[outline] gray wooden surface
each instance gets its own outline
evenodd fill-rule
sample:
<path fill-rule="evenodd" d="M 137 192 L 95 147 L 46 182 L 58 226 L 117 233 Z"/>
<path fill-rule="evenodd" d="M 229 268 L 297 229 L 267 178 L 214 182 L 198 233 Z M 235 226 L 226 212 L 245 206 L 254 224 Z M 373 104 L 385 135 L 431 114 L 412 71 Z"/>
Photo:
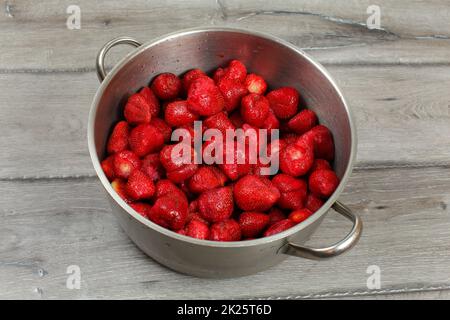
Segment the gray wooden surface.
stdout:
<path fill-rule="evenodd" d="M 366 10 L 371 1 L 160 1 L 75 1 L 81 7 L 81 30 L 68 30 L 66 9 L 73 1 L 8 1 L 0 1 L 0 237 L 0 298 L 54 299 L 61 298 L 257 298 L 265 299 L 294 298 L 449 299 L 450 294 L 450 7 L 445 0 L 423 1 L 379 0 L 382 30 L 370 30 L 364 25 L 367 17 Z M 296 44 L 323 63 L 339 83 L 354 111 L 358 126 L 359 148 L 357 166 L 341 199 L 361 215 L 365 224 L 364 234 L 359 244 L 348 254 L 326 262 L 309 261 L 292 258 L 266 272 L 238 279 L 218 280 L 199 279 L 175 273 L 159 265 L 139 251 L 120 229 L 109 211 L 108 204 L 90 163 L 86 142 L 86 125 L 89 106 L 98 85 L 93 66 L 96 52 L 107 40 L 120 35 L 129 35 L 143 41 L 183 28 L 201 25 L 235 26 L 269 32 Z M 315 245 L 329 244 L 343 236 L 350 226 L 339 217 L 330 214 L 309 243 Z M 66 289 L 66 268 L 77 264 L 81 269 L 82 282 L 79 290 Z M 381 271 L 381 289 L 369 289 L 366 284 L 369 265 L 378 265 Z M 129 48 L 116 48 L 108 60 L 111 67 Z"/>

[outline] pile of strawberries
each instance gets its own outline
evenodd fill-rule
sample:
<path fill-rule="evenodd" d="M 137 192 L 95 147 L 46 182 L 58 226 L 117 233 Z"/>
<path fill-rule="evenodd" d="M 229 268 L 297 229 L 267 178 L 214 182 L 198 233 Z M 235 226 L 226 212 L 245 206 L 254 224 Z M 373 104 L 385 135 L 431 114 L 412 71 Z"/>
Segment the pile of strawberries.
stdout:
<path fill-rule="evenodd" d="M 210 78 L 202 70 L 196 69 L 187 72 L 181 78 L 171 73 L 163 73 L 154 78 L 150 87 L 146 87 L 130 97 L 124 109 L 124 120 L 116 124 L 107 143 L 107 157 L 100 163 L 115 191 L 137 212 L 157 224 L 181 234 L 195 238 L 219 241 L 232 241 L 245 240 L 274 235 L 302 222 L 318 210 L 338 186 L 339 181 L 330 164 L 334 158 L 334 144 L 332 135 L 328 128 L 318 124 L 316 113 L 299 105 L 299 93 L 295 88 L 283 87 L 266 93 L 267 85 L 263 78 L 255 74 L 248 74 L 245 66 L 239 61 L 233 60 L 224 68 L 218 68 Z M 180 163 L 172 159 L 171 152 L 178 143 L 193 143 L 192 139 L 179 142 L 171 142 L 171 132 L 176 128 L 184 128 L 193 133 L 193 122 L 200 119 L 205 128 L 214 128 L 224 132 L 228 129 L 247 128 L 279 129 L 281 134 L 273 152 L 278 152 L 280 173 L 270 176 L 262 176 L 260 170 L 264 165 L 260 164 L 238 163 L 211 165 L 200 165 L 193 163 Z"/>

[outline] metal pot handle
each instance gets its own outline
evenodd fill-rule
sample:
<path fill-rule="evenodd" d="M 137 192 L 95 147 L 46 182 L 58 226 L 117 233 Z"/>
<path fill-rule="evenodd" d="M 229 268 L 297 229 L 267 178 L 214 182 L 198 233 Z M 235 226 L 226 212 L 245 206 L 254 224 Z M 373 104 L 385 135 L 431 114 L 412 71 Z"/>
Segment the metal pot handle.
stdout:
<path fill-rule="evenodd" d="M 106 73 L 104 63 L 105 57 L 108 51 L 113 47 L 120 44 L 126 44 L 131 45 L 135 47 L 139 47 L 143 44 L 133 38 L 127 37 L 119 37 L 114 39 L 113 39 L 106 43 L 99 52 L 96 59 L 96 68 L 98 77 L 101 83 L 103 81 L 106 76 Z"/>
<path fill-rule="evenodd" d="M 333 206 L 333 209 L 337 212 L 353 222 L 353 227 L 348 235 L 342 240 L 328 247 L 322 248 L 310 248 L 289 242 L 279 249 L 279 253 L 310 259 L 319 260 L 325 259 L 337 256 L 352 248 L 358 241 L 362 232 L 362 220 L 358 215 L 354 213 L 346 206 L 340 202 L 336 201 Z"/>

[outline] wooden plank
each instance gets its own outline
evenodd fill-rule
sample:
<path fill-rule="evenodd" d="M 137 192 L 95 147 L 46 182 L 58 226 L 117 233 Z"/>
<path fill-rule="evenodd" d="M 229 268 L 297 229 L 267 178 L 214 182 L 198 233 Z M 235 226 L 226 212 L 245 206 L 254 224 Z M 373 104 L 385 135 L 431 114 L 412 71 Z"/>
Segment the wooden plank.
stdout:
<path fill-rule="evenodd" d="M 449 118 L 450 114 L 449 103 L 450 67 L 424 66 L 414 68 L 403 66 L 329 66 L 329 70 L 337 80 L 353 109 L 357 123 L 359 143 L 357 168 L 371 167 L 447 165 L 450 157 L 450 140 L 443 138 L 450 136 Z M 88 113 L 92 99 L 98 86 L 98 80 L 93 72 L 82 73 L 6 74 L 0 75 L 0 124 L 1 130 L 0 143 L 7 152 L 0 153 L 0 179 L 51 177 L 89 176 L 94 174 L 87 151 L 86 132 Z"/>
<path fill-rule="evenodd" d="M 322 262 L 290 258 L 276 267 L 255 275 L 237 279 L 215 280 L 200 279 L 177 274 L 157 264 L 137 249 L 120 229 L 109 211 L 108 205 L 97 179 L 58 179 L 0 182 L 0 219 L 0 298 L 10 299 L 17 298 L 143 298 L 244 298 L 249 297 L 277 299 L 282 298 L 324 298 L 378 296 L 382 294 L 406 294 L 422 291 L 448 291 L 450 287 L 450 274 L 448 268 L 450 257 L 450 246 L 447 240 L 450 236 L 450 177 L 447 169 L 437 168 L 402 169 L 361 170 L 353 174 L 341 200 L 362 216 L 365 228 L 359 244 L 346 255 Z M 350 224 L 336 214 L 330 214 L 310 241 L 310 245 L 318 246 L 329 244 L 341 238 L 349 230 Z M 70 264 L 81 267 L 81 290 L 66 289 L 67 268 Z M 375 264 L 381 269 L 381 289 L 367 290 L 367 267 Z"/>
<path fill-rule="evenodd" d="M 448 18 L 449 10 L 445 0 L 431 2 L 413 1 L 404 6 L 393 0 L 377 1 L 382 9 L 382 26 L 386 30 L 369 30 L 364 24 L 367 17 L 366 10 L 371 1 L 363 1 L 357 4 L 346 1 L 332 2 L 312 1 L 283 1 L 279 3 L 254 1 L 237 2 L 233 1 L 163 1 L 148 3 L 137 0 L 124 2 L 119 0 L 94 2 L 85 0 L 77 2 L 81 9 L 81 30 L 68 30 L 66 26 L 66 8 L 74 3 L 68 0 L 62 1 L 47 1 L 45 6 L 30 0 L 7 1 L 4 8 L 5 12 L 0 17 L 0 72 L 46 72 L 66 70 L 79 71 L 92 70 L 96 53 L 104 43 L 114 37 L 128 35 L 145 42 L 161 35 L 181 29 L 203 25 L 242 27 L 267 32 L 283 38 L 316 55 L 320 61 L 327 63 L 407 63 L 448 64 L 450 46 Z M 112 66 L 131 49 L 126 47 L 115 49 L 108 60 Z"/>

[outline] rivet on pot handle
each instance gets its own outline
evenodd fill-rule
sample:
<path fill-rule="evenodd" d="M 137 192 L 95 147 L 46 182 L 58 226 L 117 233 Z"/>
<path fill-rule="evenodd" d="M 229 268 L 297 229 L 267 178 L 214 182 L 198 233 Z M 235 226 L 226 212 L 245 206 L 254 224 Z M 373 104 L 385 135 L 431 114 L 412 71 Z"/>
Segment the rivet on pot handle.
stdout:
<path fill-rule="evenodd" d="M 322 248 L 310 248 L 289 242 L 279 249 L 279 253 L 282 253 L 299 257 L 318 260 L 334 257 L 343 253 L 352 248 L 358 241 L 362 232 L 362 221 L 359 216 L 353 213 L 348 207 L 337 201 L 333 206 L 334 210 L 353 222 L 353 227 L 349 234 L 342 240 L 328 247 Z"/>
<path fill-rule="evenodd" d="M 121 37 L 113 39 L 105 44 L 99 52 L 97 56 L 96 63 L 96 68 L 98 77 L 101 83 L 103 81 L 106 76 L 106 73 L 104 63 L 105 57 L 108 51 L 113 47 L 120 44 L 126 44 L 131 45 L 135 47 L 139 47 L 143 44 L 133 38 L 127 37 Z"/>

